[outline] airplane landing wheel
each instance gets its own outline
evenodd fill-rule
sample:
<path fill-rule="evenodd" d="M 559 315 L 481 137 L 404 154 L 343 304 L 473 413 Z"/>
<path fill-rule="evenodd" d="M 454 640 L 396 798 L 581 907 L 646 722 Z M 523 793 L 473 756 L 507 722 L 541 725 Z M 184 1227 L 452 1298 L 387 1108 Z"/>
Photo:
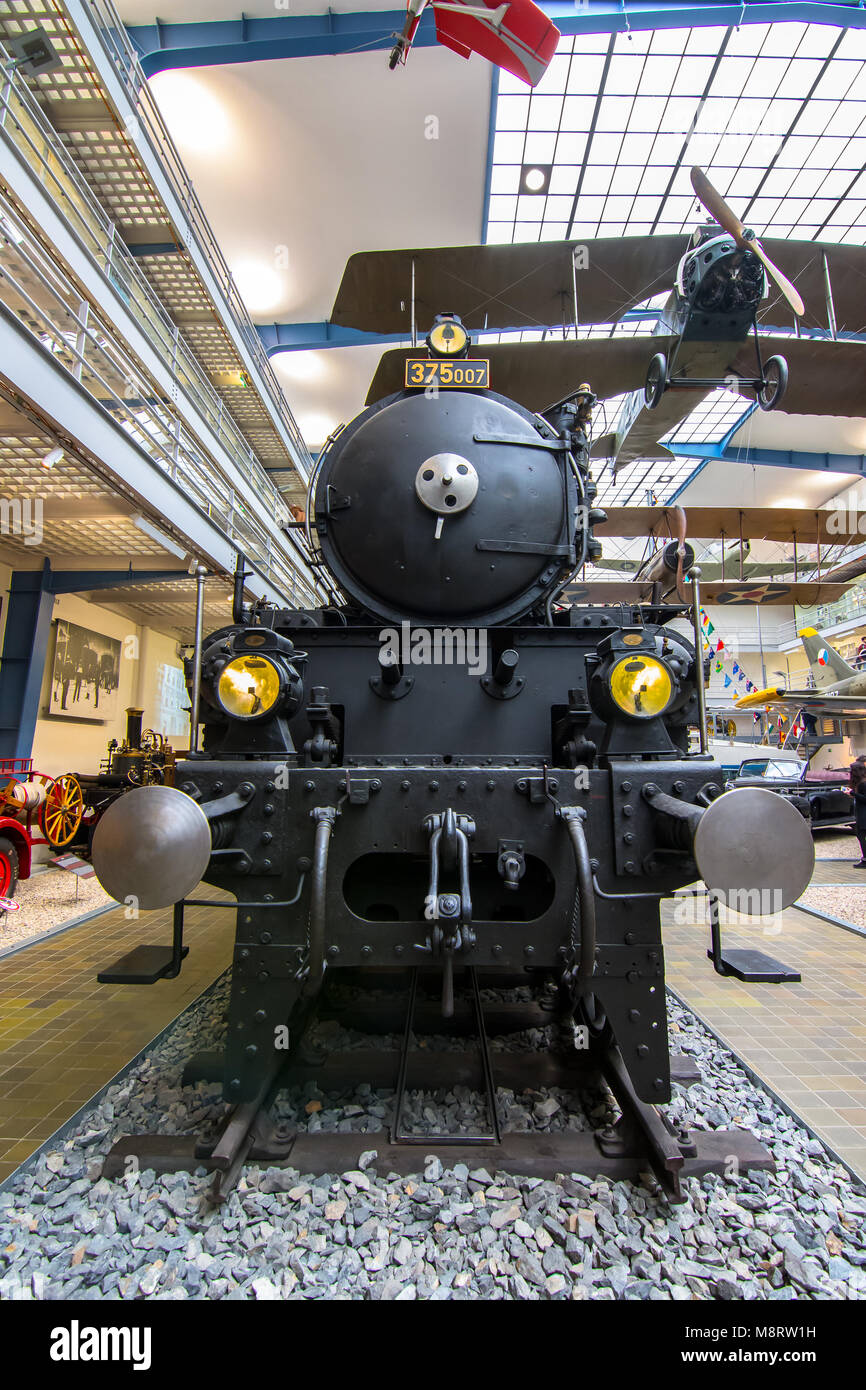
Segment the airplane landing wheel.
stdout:
<path fill-rule="evenodd" d="M 667 373 L 668 365 L 666 355 L 658 352 L 651 360 L 647 372 L 644 391 L 645 404 L 647 409 L 653 409 L 657 407 L 667 387 Z"/>
<path fill-rule="evenodd" d="M 773 356 L 764 364 L 763 373 L 763 382 L 757 393 L 757 399 L 760 406 L 764 411 L 771 411 L 779 405 L 785 393 L 788 382 L 788 365 L 785 358 L 781 356 Z"/>

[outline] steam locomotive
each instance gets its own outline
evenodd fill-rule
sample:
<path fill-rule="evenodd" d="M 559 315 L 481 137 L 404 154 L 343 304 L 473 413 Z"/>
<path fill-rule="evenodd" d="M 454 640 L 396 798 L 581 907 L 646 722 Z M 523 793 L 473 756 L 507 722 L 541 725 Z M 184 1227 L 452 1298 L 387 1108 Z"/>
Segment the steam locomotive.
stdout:
<path fill-rule="evenodd" d="M 744 890 L 772 891 L 777 906 L 794 900 L 812 869 L 812 838 L 794 807 L 758 788 L 724 793 L 724 771 L 709 755 L 688 753 L 689 726 L 699 725 L 700 658 L 695 639 L 670 625 L 689 610 L 681 597 L 640 607 L 570 606 L 562 597 L 571 577 L 601 551 L 592 531 L 603 520 L 589 466 L 593 394 L 587 385 L 543 417 L 496 393 L 460 319 L 443 313 L 427 337 L 427 354 L 407 363 L 406 388 L 371 405 L 326 443 L 311 480 L 306 526 L 314 561 L 332 590 L 331 601 L 312 611 L 243 605 L 243 573 L 237 578 L 233 622 L 208 636 L 186 674 L 201 696 L 202 748 L 178 756 L 175 785 L 136 788 L 107 809 L 94 835 L 93 862 L 106 890 L 147 910 L 181 901 L 202 878 L 237 895 L 237 930 L 223 1080 L 225 1099 L 244 1102 L 262 1094 L 279 1063 L 274 1034 L 307 1014 L 331 971 L 419 966 L 441 972 L 441 1011 L 453 1009 L 454 977 L 469 965 L 491 976 L 546 971 L 594 1046 L 617 1046 L 636 1094 L 654 1105 L 671 1096 L 659 901 L 701 876 L 723 902 Z"/>

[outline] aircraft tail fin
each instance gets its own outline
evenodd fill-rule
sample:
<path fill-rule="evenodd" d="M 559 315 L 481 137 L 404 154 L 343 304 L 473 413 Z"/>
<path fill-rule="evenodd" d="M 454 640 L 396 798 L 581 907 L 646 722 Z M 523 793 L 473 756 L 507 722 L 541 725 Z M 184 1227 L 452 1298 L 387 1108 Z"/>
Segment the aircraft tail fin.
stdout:
<path fill-rule="evenodd" d="M 824 688 L 856 674 L 854 670 L 825 639 L 813 628 L 804 628 L 799 634 L 810 663 L 817 687 Z"/>
<path fill-rule="evenodd" d="M 541 79 L 556 51 L 560 33 L 545 13 L 531 0 L 508 0 L 507 4 L 496 0 L 437 0 L 433 0 L 437 40 L 465 58 L 475 51 L 494 64 L 534 87 Z"/>

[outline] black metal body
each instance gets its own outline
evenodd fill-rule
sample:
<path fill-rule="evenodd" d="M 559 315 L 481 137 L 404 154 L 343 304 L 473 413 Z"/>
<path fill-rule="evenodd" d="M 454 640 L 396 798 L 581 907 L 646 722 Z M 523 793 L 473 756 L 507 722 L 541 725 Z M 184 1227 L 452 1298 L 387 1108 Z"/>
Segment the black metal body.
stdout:
<path fill-rule="evenodd" d="M 658 900 L 695 878 L 689 823 L 658 809 L 673 798 L 692 807 L 691 820 L 723 787 L 722 768 L 707 757 L 687 756 L 689 725 L 696 723 L 695 649 L 664 625 L 683 608 L 553 609 L 555 594 L 578 562 L 596 550 L 584 414 L 569 406 L 548 423 L 489 393 L 463 392 L 432 399 L 406 392 L 367 411 L 328 448 L 314 480 L 312 538 L 349 600 L 315 612 L 257 610 L 206 640 L 203 673 L 204 751 L 177 762 L 176 787 L 199 801 L 210 821 L 214 849 L 206 878 L 238 896 L 237 933 L 224 1078 L 225 1098 L 241 1103 L 259 1097 L 282 1061 L 274 1036 L 303 1017 L 327 970 L 424 966 L 442 971 L 442 1013 L 453 1010 L 453 969 L 548 972 L 558 980 L 597 1055 L 617 1044 L 638 1097 L 656 1104 L 671 1094 Z M 615 662 L 648 653 L 667 663 L 675 694 L 659 718 L 624 719 L 610 699 L 607 676 Z M 248 650 L 280 667 L 282 694 L 268 717 L 234 720 L 220 709 L 218 681 L 224 665 Z M 478 499 L 434 533 L 437 519 L 416 488 L 425 460 L 444 453 L 463 460 L 478 473 Z M 419 629 L 418 622 L 467 620 L 483 624 L 468 660 L 435 659 L 438 628 Z"/>

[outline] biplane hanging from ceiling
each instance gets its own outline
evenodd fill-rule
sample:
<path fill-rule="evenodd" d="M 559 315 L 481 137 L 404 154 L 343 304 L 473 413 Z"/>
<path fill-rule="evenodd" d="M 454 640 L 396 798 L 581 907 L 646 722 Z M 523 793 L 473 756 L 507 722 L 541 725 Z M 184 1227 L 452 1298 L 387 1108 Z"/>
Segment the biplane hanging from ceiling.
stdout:
<path fill-rule="evenodd" d="M 577 578 L 564 590 L 563 599 L 573 604 L 597 603 L 602 604 L 687 601 L 689 595 L 683 584 L 695 561 L 695 552 L 685 535 L 710 541 L 736 542 L 739 554 L 725 574 L 710 582 L 704 582 L 704 560 L 699 560 L 702 602 L 721 606 L 778 605 L 807 607 L 835 601 L 845 593 L 850 583 L 822 575 L 821 550 L 839 543 L 831 511 L 780 508 L 693 507 L 608 507 L 606 520 L 593 526 L 596 538 L 648 539 L 652 550 L 633 577 L 619 580 Z M 787 543 L 793 547 L 793 578 L 778 579 L 774 573 L 746 577 L 740 563 L 751 539 Z M 816 546 L 816 559 L 801 564 L 803 546 Z M 773 562 L 768 562 L 765 571 L 774 569 Z"/>
<path fill-rule="evenodd" d="M 765 579 L 769 573 L 775 578 L 795 573 L 797 567 L 792 560 L 752 560 L 748 558 L 751 553 L 751 542 L 746 540 L 741 548 L 737 542 L 722 545 L 719 559 L 706 553 L 698 557 L 703 583 L 734 578 L 742 581 L 757 578 Z M 605 555 L 594 562 L 594 568 L 623 579 L 639 579 L 644 572 L 648 562 L 646 558 L 610 557 Z M 866 569 L 866 560 L 862 563 Z"/>
<path fill-rule="evenodd" d="M 581 382 L 589 382 L 598 399 L 629 393 L 614 431 L 593 442 L 593 455 L 614 458 L 616 468 L 637 458 L 670 458 L 672 450 L 661 443 L 715 387 L 725 386 L 771 410 L 783 404 L 790 413 L 858 417 L 866 413 L 864 343 L 837 339 L 837 333 L 859 330 L 866 321 L 866 247 L 768 239 L 762 244 L 744 227 L 699 169 L 693 171 L 694 189 L 716 220 L 698 229 L 686 246 L 682 236 L 596 238 L 585 242 L 544 242 L 358 253 L 348 261 L 330 318 L 334 324 L 383 334 L 416 333 L 417 323 L 428 324 L 446 304 L 472 333 L 543 329 L 552 335 L 541 341 L 484 344 L 492 389 L 539 413 L 572 396 Z M 610 324 L 668 290 L 665 306 L 645 312 L 657 321 L 651 336 L 575 337 L 578 325 Z M 367 405 L 405 387 L 407 361 L 418 354 L 415 347 L 385 351 L 367 394 Z M 787 317 L 799 331 L 817 329 L 831 337 L 786 336 L 765 330 Z"/>

